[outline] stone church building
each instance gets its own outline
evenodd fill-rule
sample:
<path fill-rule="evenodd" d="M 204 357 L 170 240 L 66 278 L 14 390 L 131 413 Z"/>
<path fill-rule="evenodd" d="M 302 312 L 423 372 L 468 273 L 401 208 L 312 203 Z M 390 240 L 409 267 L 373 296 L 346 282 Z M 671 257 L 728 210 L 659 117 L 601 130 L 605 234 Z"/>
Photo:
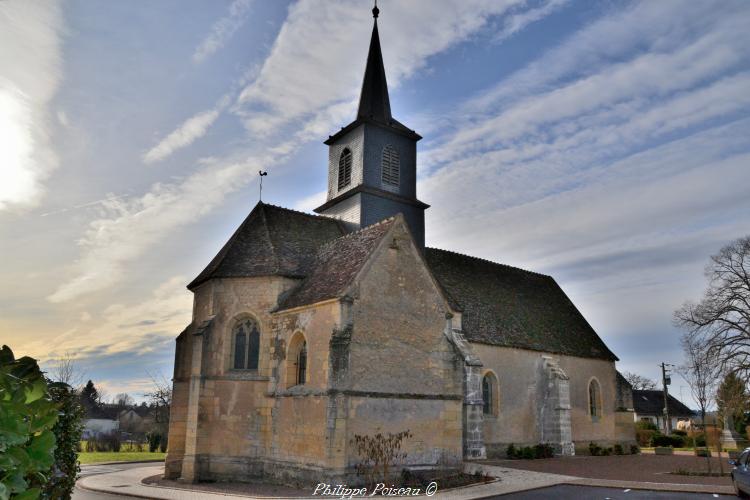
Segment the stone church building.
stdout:
<path fill-rule="evenodd" d="M 416 144 L 422 137 L 392 117 L 378 33 L 377 9 L 356 119 L 324 142 L 329 148 L 327 201 L 311 215 L 263 203 L 257 205 L 205 269 L 187 287 L 195 294 L 192 322 L 177 338 L 166 476 L 187 481 L 264 478 L 287 482 L 350 478 L 360 460 L 350 442 L 355 435 L 408 431 L 413 435 L 404 441 L 406 467 L 458 467 L 463 460 L 502 455 L 507 445 L 553 444 L 558 454 L 570 455 L 594 442 L 604 445 L 634 441 L 632 404 L 614 363 L 618 361 L 552 277 L 441 249 L 425 247 L 424 212 L 429 206 L 417 198 Z"/>

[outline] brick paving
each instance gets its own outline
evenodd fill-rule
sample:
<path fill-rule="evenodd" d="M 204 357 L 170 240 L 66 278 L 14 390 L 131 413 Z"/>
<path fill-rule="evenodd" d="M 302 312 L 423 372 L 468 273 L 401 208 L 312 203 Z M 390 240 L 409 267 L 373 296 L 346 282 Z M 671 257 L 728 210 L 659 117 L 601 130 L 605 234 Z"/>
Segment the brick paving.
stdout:
<path fill-rule="evenodd" d="M 680 455 L 664 456 L 642 454 L 635 455 L 596 457 L 587 456 L 563 457 L 535 460 L 488 460 L 481 463 L 530 471 L 607 480 L 632 481 L 654 483 L 666 483 L 704 485 L 731 486 L 730 477 L 707 477 L 670 474 L 681 469 L 694 472 L 705 472 L 707 468 L 707 458 Z M 719 471 L 719 458 L 711 458 L 713 471 Z M 725 473 L 730 470 L 726 457 L 722 460 Z"/>

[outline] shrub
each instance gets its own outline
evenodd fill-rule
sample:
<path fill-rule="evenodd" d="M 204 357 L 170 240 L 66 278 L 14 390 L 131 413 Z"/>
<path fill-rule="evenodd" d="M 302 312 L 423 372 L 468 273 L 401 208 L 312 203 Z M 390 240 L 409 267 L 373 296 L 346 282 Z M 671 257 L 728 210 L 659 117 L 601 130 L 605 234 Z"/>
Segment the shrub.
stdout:
<path fill-rule="evenodd" d="M 674 435 L 664 436 L 666 435 L 658 435 L 653 438 L 652 442 L 654 447 L 674 447 L 678 448 L 684 446 L 684 441 L 682 436 Z"/>
<path fill-rule="evenodd" d="M 649 429 L 636 429 L 636 439 L 639 446 L 644 447 L 649 447 L 653 445 L 653 439 L 659 432 Z"/>
<path fill-rule="evenodd" d="M 58 412 L 55 404 L 50 398 L 48 384 L 39 368 L 37 361 L 29 357 L 16 358 L 10 348 L 4 345 L 0 351 L 0 498 L 6 499 L 10 497 L 34 499 L 40 495 L 41 488 L 50 475 L 50 470 L 55 461 L 55 436 L 52 430 L 58 419 Z"/>
<path fill-rule="evenodd" d="M 373 436 L 355 434 L 350 443 L 355 449 L 362 462 L 357 465 L 357 473 L 365 476 L 368 486 L 380 482 L 389 483 L 389 470 L 397 461 L 406 459 L 406 453 L 400 451 L 402 442 L 412 436 L 409 429 L 395 434 L 389 433 L 385 435 L 378 433 Z"/>
<path fill-rule="evenodd" d="M 514 444 L 512 442 L 506 449 L 506 455 L 508 458 L 513 459 L 517 457 L 518 452 Z"/>
<path fill-rule="evenodd" d="M 653 423 L 649 421 L 638 421 L 640 422 L 636 422 L 636 429 L 643 430 L 649 430 L 658 431 L 658 430 L 657 426 Z"/>
<path fill-rule="evenodd" d="M 530 447 L 523 447 L 521 450 L 521 457 L 519 458 L 526 459 L 534 459 L 535 457 L 535 452 L 534 448 Z"/>
<path fill-rule="evenodd" d="M 535 445 L 534 450 L 536 459 L 552 458 L 554 455 L 554 449 L 550 444 L 546 443 L 542 443 Z"/>
<path fill-rule="evenodd" d="M 634 455 L 639 454 L 640 454 L 640 449 L 638 445 L 632 444 L 630 446 L 630 454 Z"/>
<path fill-rule="evenodd" d="M 161 440 L 161 434 L 157 432 L 151 432 L 146 435 L 148 442 L 149 448 L 149 452 L 156 452 L 159 447 Z"/>
<path fill-rule="evenodd" d="M 687 436 L 687 432 L 682 430 L 677 429 L 672 431 L 674 435 L 683 436 Z"/>
<path fill-rule="evenodd" d="M 59 417 L 52 430 L 56 437 L 56 448 L 54 454 L 55 461 L 50 479 L 44 486 L 44 498 L 70 498 L 80 469 L 78 461 L 78 454 L 83 427 L 84 410 L 80 403 L 78 395 L 67 385 L 52 385 L 49 390 L 52 400 L 57 403 L 59 411 Z"/>
<path fill-rule="evenodd" d="M 695 446 L 700 447 L 705 447 L 706 445 L 706 437 L 705 433 L 698 433 L 693 436 L 692 439 L 694 439 L 695 445 Z"/>
<path fill-rule="evenodd" d="M 160 443 L 159 447 L 161 452 L 164 453 L 167 451 L 168 439 L 168 435 L 164 433 L 161 437 Z"/>
<path fill-rule="evenodd" d="M 614 445 L 614 454 L 617 455 L 624 455 L 624 453 L 623 446 L 620 444 L 618 443 Z"/>
<path fill-rule="evenodd" d="M 589 448 L 589 452 L 591 456 L 598 456 L 602 454 L 602 447 L 597 444 L 593 442 L 590 442 L 588 448 Z"/>

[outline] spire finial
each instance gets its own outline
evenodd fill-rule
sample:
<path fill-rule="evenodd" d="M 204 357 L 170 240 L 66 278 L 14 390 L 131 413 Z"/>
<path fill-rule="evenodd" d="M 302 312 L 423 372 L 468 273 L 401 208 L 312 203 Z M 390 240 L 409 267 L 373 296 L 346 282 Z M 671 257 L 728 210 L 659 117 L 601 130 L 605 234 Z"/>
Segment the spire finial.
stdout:
<path fill-rule="evenodd" d="M 376 20 L 377 19 L 380 11 L 378 7 L 377 6 L 377 0 L 375 0 L 374 3 L 374 7 L 372 10 L 373 16 Z"/>

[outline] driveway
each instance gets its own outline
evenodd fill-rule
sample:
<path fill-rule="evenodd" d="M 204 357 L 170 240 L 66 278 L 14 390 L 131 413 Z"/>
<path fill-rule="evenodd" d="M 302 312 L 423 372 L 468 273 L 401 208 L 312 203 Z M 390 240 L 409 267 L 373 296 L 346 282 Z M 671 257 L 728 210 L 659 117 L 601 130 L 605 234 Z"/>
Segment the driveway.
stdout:
<path fill-rule="evenodd" d="M 143 463 L 125 463 L 121 464 L 101 465 L 91 464 L 93 465 L 83 465 L 81 468 L 81 477 L 120 471 L 143 466 Z M 132 500 L 133 496 L 100 493 L 86 490 L 76 487 L 73 492 L 72 500 L 107 500 L 128 499 Z"/>

